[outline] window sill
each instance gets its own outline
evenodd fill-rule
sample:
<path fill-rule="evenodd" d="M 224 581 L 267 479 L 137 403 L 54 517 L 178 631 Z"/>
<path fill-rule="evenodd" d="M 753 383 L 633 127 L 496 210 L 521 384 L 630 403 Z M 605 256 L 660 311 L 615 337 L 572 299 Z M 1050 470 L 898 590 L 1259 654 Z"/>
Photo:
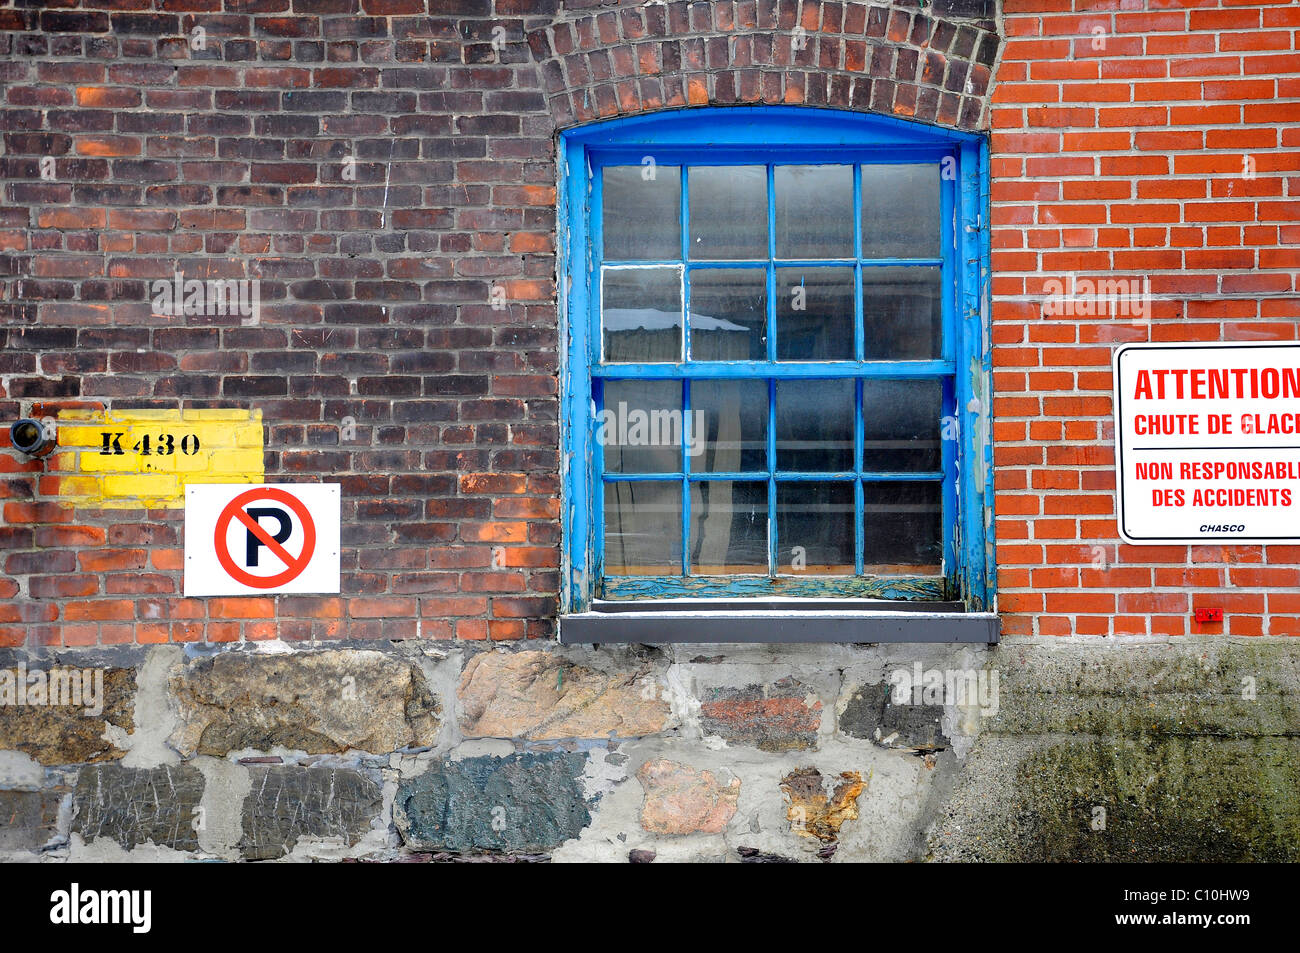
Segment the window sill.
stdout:
<path fill-rule="evenodd" d="M 559 642 L 565 644 L 632 643 L 949 643 L 996 644 L 1000 636 L 1000 621 L 996 613 L 963 611 L 960 603 L 892 602 L 857 600 L 763 599 L 759 600 L 681 599 L 675 600 L 594 603 L 591 611 L 564 615 L 559 618 Z"/>

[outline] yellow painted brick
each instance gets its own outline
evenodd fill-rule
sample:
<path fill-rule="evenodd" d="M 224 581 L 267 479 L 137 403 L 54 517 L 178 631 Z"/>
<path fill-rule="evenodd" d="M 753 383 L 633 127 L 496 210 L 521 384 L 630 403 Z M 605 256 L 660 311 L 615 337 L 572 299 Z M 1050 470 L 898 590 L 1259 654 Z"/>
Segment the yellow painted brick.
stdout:
<path fill-rule="evenodd" d="M 180 454 L 174 456 L 175 472 L 182 474 L 189 474 L 206 472 L 211 469 L 211 454 L 205 451 L 201 451 L 197 453 L 188 455 Z"/>
<path fill-rule="evenodd" d="M 145 497 L 159 499 L 167 498 L 180 493 L 180 482 L 177 477 L 158 474 L 144 475 L 109 474 L 104 477 L 104 492 L 107 497 Z"/>
<path fill-rule="evenodd" d="M 185 480 L 185 484 L 259 484 L 264 482 L 264 475 L 261 471 L 254 473 L 230 473 L 222 474 L 206 473 L 197 478 L 190 478 Z"/>
<path fill-rule="evenodd" d="M 255 472 L 259 474 L 263 472 L 263 453 L 259 450 L 223 450 L 212 453 L 210 473 Z"/>
<path fill-rule="evenodd" d="M 256 448 L 261 449 L 264 445 L 262 425 L 258 423 L 239 427 L 236 433 L 235 446 L 246 448 Z"/>
<path fill-rule="evenodd" d="M 130 472 L 132 468 L 124 465 L 122 461 L 126 460 L 126 456 L 103 455 L 96 452 L 82 451 L 80 455 L 78 467 L 81 472 Z"/>
<path fill-rule="evenodd" d="M 238 426 L 229 424 L 199 424 L 186 426 L 185 433 L 192 433 L 198 437 L 201 450 L 211 450 L 226 447 L 236 447 L 237 443 L 239 430 Z M 178 453 L 181 434 L 177 434 Z"/>
<path fill-rule="evenodd" d="M 103 494 L 102 482 L 98 477 L 72 476 L 70 477 L 61 477 L 59 481 L 58 493 L 59 497 L 79 497 L 91 499 L 96 499 Z"/>
<path fill-rule="evenodd" d="M 83 476 L 71 478 L 64 495 L 87 505 L 109 509 L 138 508 L 176 508 L 184 505 L 182 490 L 183 483 L 261 483 L 264 479 L 262 414 L 260 410 L 198 408 L 184 411 L 159 409 L 122 411 L 69 410 L 60 412 L 60 445 L 84 450 L 61 453 L 49 461 L 49 469 L 61 468 Z M 105 431 L 123 434 L 118 441 L 124 454 L 98 454 Z M 198 452 L 184 454 L 182 444 L 190 434 L 198 440 Z M 133 451 L 147 437 L 151 453 L 147 455 Z M 159 446 L 167 446 L 169 437 L 172 453 L 157 453 Z"/>
<path fill-rule="evenodd" d="M 98 447 L 102 446 L 101 427 L 71 426 L 64 424 L 60 424 L 57 430 L 57 445 L 64 447 Z"/>
<path fill-rule="evenodd" d="M 183 426 L 185 432 L 196 434 L 205 446 L 213 444 L 234 444 L 237 435 L 241 429 L 251 426 L 246 423 L 214 422 L 205 422 L 203 423 L 188 423 Z"/>
<path fill-rule="evenodd" d="M 126 411 L 109 411 L 105 413 L 105 422 L 112 423 L 130 425 L 140 422 L 152 424 L 159 422 L 179 422 L 178 411 L 166 409 L 141 409 Z"/>
<path fill-rule="evenodd" d="M 135 454 L 113 455 L 105 455 L 83 452 L 81 456 L 80 467 L 81 472 L 129 474 L 145 474 L 158 471 L 171 472 L 173 468 L 165 465 L 166 458 L 145 457 Z M 155 459 L 163 462 L 163 466 L 154 466 Z"/>
<path fill-rule="evenodd" d="M 173 473 L 177 471 L 176 456 L 172 455 L 154 455 L 138 458 L 139 473 Z"/>

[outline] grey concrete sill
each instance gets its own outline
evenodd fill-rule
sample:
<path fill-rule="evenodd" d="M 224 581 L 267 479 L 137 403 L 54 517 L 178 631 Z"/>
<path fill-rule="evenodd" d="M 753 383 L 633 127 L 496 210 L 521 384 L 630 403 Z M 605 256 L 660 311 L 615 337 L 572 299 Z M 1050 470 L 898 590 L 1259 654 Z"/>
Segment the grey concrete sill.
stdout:
<path fill-rule="evenodd" d="M 595 602 L 591 611 L 562 615 L 559 620 L 559 641 L 563 644 L 639 643 L 953 643 L 996 644 L 1000 638 L 1000 622 L 996 613 L 963 612 L 959 603 L 891 603 L 868 600 L 816 600 L 800 599 L 726 600 L 684 599 L 649 602 Z"/>

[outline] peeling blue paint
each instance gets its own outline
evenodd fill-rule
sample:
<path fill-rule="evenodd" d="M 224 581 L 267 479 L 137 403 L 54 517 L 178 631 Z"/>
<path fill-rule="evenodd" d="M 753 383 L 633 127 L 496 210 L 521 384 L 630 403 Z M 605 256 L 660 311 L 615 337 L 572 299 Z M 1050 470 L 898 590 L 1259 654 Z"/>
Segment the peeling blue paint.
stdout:
<path fill-rule="evenodd" d="M 562 428 L 564 483 L 565 585 L 562 612 L 582 612 L 594 598 L 639 598 L 690 595 L 753 595 L 846 596 L 903 599 L 961 599 L 971 610 L 985 610 L 993 603 L 992 474 L 990 395 L 991 367 L 988 301 L 988 155 L 985 137 L 882 116 L 796 107 L 737 107 L 677 110 L 577 127 L 562 135 L 560 209 L 561 326 L 564 335 Z M 943 577 L 870 577 L 863 575 L 863 533 L 856 532 L 855 577 L 776 576 L 776 556 L 770 552 L 768 576 L 690 576 L 683 557 L 682 577 L 604 577 L 602 570 L 603 516 L 601 458 L 592 435 L 602 380 L 610 377 L 652 379 L 773 379 L 938 377 L 945 380 L 945 406 L 956 418 L 958 439 L 943 441 L 944 524 Z M 855 291 L 855 360 L 840 362 L 779 363 L 775 360 L 774 299 L 770 289 L 767 361 L 600 366 L 596 282 L 600 241 L 600 168 L 606 165 L 637 165 L 650 154 L 660 166 L 731 163 L 767 164 L 770 202 L 773 164 L 949 162 L 958 174 L 942 181 L 943 256 L 940 260 L 862 261 L 858 167 L 854 171 L 855 219 L 855 271 L 881 263 L 942 266 L 944 345 L 939 360 L 895 362 L 864 361 L 861 292 Z M 861 400 L 857 400 L 855 448 L 855 507 L 863 507 L 862 469 Z M 689 472 L 677 475 L 683 486 L 683 551 L 689 535 Z M 778 545 L 769 502 L 770 551 Z M 684 180 L 681 200 L 683 216 L 688 205 Z M 773 482 L 775 475 L 767 470 L 756 476 Z"/>

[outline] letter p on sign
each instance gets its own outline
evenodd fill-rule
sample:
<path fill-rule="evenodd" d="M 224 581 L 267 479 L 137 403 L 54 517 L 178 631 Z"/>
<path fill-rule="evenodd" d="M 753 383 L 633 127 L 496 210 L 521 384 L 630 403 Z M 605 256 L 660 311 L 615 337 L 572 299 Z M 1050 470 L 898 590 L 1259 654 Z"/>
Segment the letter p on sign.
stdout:
<path fill-rule="evenodd" d="M 186 487 L 184 596 L 275 594 L 280 593 L 338 593 L 340 589 L 340 488 L 338 484 L 229 484 L 201 485 L 191 484 Z"/>

